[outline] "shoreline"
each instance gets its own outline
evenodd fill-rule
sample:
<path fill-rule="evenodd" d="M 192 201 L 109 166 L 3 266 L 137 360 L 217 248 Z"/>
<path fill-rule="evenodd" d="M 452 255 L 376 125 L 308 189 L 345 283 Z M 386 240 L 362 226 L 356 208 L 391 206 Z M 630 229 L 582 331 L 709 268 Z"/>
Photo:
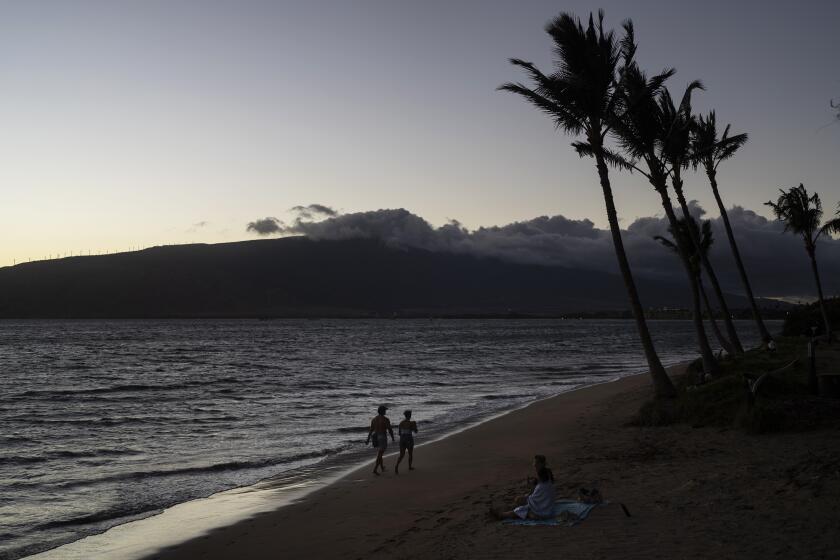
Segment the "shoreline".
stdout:
<path fill-rule="evenodd" d="M 326 484 L 313 489 L 302 498 L 280 505 L 272 511 L 258 514 L 235 524 L 218 528 L 173 546 L 165 547 L 144 556 L 143 560 L 176 560 L 196 558 L 260 558 L 280 555 L 285 558 L 311 557 L 324 558 L 346 558 L 369 547 L 371 538 L 380 533 L 366 533 L 356 538 L 359 513 L 375 510 L 384 501 L 390 501 L 383 483 L 409 482 L 420 473 L 432 469 L 435 463 L 461 462 L 451 456 L 453 448 L 473 446 L 466 442 L 479 430 L 489 433 L 481 438 L 492 447 L 500 432 L 511 433 L 508 424 L 519 415 L 542 417 L 542 409 L 533 415 L 528 413 L 574 399 L 579 407 L 586 409 L 603 401 L 604 393 L 610 396 L 621 393 L 625 387 L 636 389 L 648 386 L 647 370 L 581 387 L 529 402 L 519 407 L 502 412 L 418 446 L 419 451 L 415 459 L 417 471 L 394 475 L 393 468 L 396 452 L 386 454 L 387 473 L 377 478 L 368 472 L 373 462 L 373 456 Z M 349 548 L 335 548 L 333 542 L 322 543 L 312 551 L 311 530 L 312 524 L 330 526 L 333 522 L 351 527 L 350 535 L 342 533 L 339 540 L 356 540 Z M 438 493 L 432 488 L 446 486 L 447 470 L 433 476 L 435 483 L 431 485 L 424 481 L 416 487 L 413 498 L 423 501 L 425 495 Z M 519 454 L 522 478 L 529 473 L 530 454 L 524 451 Z M 319 515 L 314 513 L 326 502 L 334 509 L 318 521 Z M 690 360 L 668 366 L 669 372 L 682 370 Z M 279 518 L 292 526 L 279 532 L 272 529 L 280 526 Z M 257 539 L 247 540 L 255 526 L 259 527 Z M 484 470 L 493 466 L 482 459 Z M 340 500 L 338 512 L 334 511 L 336 498 Z M 385 509 L 392 513 L 394 504 L 389 503 Z M 513 457 L 508 457 L 505 462 L 516 461 Z M 264 547 L 265 541 L 277 541 Z M 346 518 L 339 512 L 348 512 Z"/>
<path fill-rule="evenodd" d="M 466 558 L 503 558 L 547 555 L 575 558 L 705 559 L 710 558 L 833 557 L 840 543 L 836 528 L 840 523 L 840 470 L 840 433 L 836 430 L 793 431 L 755 436 L 727 426 L 674 424 L 662 427 L 638 426 L 630 421 L 652 394 L 649 377 L 645 371 L 534 401 L 418 447 L 414 471 L 393 474 L 394 454 L 386 456 L 387 473 L 375 478 L 372 474 L 373 455 L 329 484 L 307 489 L 306 498 L 287 505 L 267 503 L 264 511 L 165 548 L 154 532 L 136 535 L 148 545 L 143 560 L 311 558 L 362 559 L 381 552 L 410 560 Z M 538 453 L 546 455 L 555 476 L 558 497 L 575 498 L 579 489 L 597 487 L 608 502 L 627 505 L 630 516 L 614 505 L 598 506 L 586 521 L 574 527 L 521 527 L 504 525 L 487 517 L 488 508 L 509 509 L 516 497 L 526 492 L 525 477 L 532 474 L 531 457 Z M 67 548 L 53 549 L 51 558 L 128 558 L 123 549 L 74 556 L 54 553 Z M 673 378 L 685 370 L 686 361 L 667 368 Z M 208 514 L 199 507 L 194 511 L 198 517 Z"/>
<path fill-rule="evenodd" d="M 327 474 L 313 477 L 306 476 L 308 470 L 318 467 L 318 463 L 295 470 L 292 483 L 277 484 L 278 479 L 289 480 L 285 473 L 246 486 L 234 488 L 173 505 L 149 516 L 116 525 L 101 533 L 87 536 L 23 558 L 37 560 L 108 558 L 143 560 L 159 553 L 205 537 L 208 533 L 229 528 L 257 516 L 268 514 L 299 504 L 313 494 L 323 490 L 368 467 L 372 458 L 350 464 L 340 463 L 327 466 Z M 464 426 L 435 435 L 431 440 L 418 444 L 417 448 L 422 449 L 534 405 L 586 389 L 619 382 L 624 379 L 647 375 L 647 370 L 618 376 L 607 380 L 583 385 L 507 408 L 469 422 Z M 384 458 L 394 460 L 399 451 L 389 451 Z M 689 362 L 682 360 L 668 367 L 679 367 Z M 159 543 L 149 547 L 149 540 Z M 173 534 L 175 523 L 179 529 Z M 185 529 L 190 535 L 182 536 Z"/>
<path fill-rule="evenodd" d="M 417 470 L 397 476 L 390 470 L 377 478 L 362 468 L 308 496 L 306 500 L 262 514 L 147 556 L 145 560 L 240 559 L 358 559 L 387 554 L 410 560 L 531 557 L 682 559 L 735 558 L 831 558 L 840 546 L 840 512 L 835 505 L 840 498 L 840 432 L 833 430 L 798 431 L 756 436 L 728 427 L 677 424 L 659 428 L 634 425 L 629 421 L 653 395 L 647 374 L 637 374 L 541 400 L 419 449 L 414 460 Z M 554 474 L 558 497 L 576 498 L 579 489 L 597 487 L 611 504 L 597 507 L 586 521 L 576 526 L 533 527 L 509 526 L 487 518 L 489 507 L 509 509 L 526 490 L 525 477 L 532 474 L 531 457 L 545 453 Z M 686 370 L 683 364 L 667 368 L 673 378 Z M 627 516 L 618 505 L 625 504 L 631 515 Z M 393 469 L 393 458 L 385 463 Z"/>

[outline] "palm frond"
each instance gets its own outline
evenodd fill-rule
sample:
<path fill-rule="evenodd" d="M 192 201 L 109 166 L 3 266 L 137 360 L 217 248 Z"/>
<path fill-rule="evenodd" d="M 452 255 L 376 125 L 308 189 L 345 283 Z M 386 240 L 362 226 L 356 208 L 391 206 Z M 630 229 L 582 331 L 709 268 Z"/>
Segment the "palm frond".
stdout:
<path fill-rule="evenodd" d="M 714 168 L 716 169 L 720 162 L 731 158 L 741 147 L 747 143 L 748 139 L 748 133 L 742 133 L 726 138 L 722 138 L 716 147 L 715 160 Z"/>
<path fill-rule="evenodd" d="M 498 87 L 497 90 L 515 93 L 523 97 L 539 109 L 553 118 L 556 127 L 570 134 L 578 134 L 585 129 L 585 123 L 576 115 L 563 106 L 546 96 L 519 83 L 505 83 Z"/>
<path fill-rule="evenodd" d="M 835 218 L 823 224 L 823 225 L 820 229 L 820 234 L 827 235 L 835 235 L 840 234 L 840 218 Z"/>
<path fill-rule="evenodd" d="M 653 236 L 653 239 L 660 243 L 664 247 L 676 253 L 680 252 L 677 245 L 672 241 L 662 236 Z"/>
<path fill-rule="evenodd" d="M 727 124 L 722 135 L 718 138 L 716 126 L 716 119 L 715 112 L 711 111 L 706 118 L 701 115 L 696 118 L 691 141 L 692 158 L 691 162 L 695 169 L 702 163 L 708 169 L 715 170 L 722 161 L 729 159 L 748 141 L 748 135 L 745 133 L 729 136 L 731 125 Z"/>
<path fill-rule="evenodd" d="M 813 249 L 814 243 L 823 232 L 820 223 L 823 211 L 821 201 L 817 192 L 810 196 L 802 183 L 797 187 L 792 187 L 786 190 L 780 189 L 780 195 L 776 202 L 769 201 L 765 204 L 771 207 L 777 219 L 783 223 L 785 232 L 789 231 L 802 236 L 809 251 Z"/>

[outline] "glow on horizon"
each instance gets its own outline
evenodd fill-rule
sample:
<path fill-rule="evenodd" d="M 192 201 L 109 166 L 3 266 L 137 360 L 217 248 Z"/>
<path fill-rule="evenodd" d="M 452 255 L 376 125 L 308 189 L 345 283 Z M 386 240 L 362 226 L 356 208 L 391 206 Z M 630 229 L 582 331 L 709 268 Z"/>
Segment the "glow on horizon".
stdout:
<path fill-rule="evenodd" d="M 471 229 L 557 213 L 607 226 L 592 161 L 579 159 L 547 119 L 516 97 L 494 91 L 501 82 L 522 78 L 506 59 L 515 55 L 550 69 L 550 42 L 541 27 L 561 8 L 585 16 L 592 6 L 587 2 L 487 2 L 395 4 L 384 1 L 283 3 L 259 1 L 136 2 L 78 1 L 9 3 L 0 8 L 0 111 L 4 133 L 0 139 L 0 237 L 0 265 L 72 252 L 98 252 L 176 243 L 232 241 L 255 238 L 244 230 L 248 221 L 272 215 L 282 218 L 291 206 L 319 202 L 348 212 L 403 207 L 438 226 L 454 217 Z M 695 97 L 696 110 L 717 109 L 719 120 L 752 137 L 736 160 L 723 164 L 720 179 L 726 201 L 769 215 L 762 205 L 779 187 L 802 183 L 821 194 L 828 210 L 840 199 L 840 125 L 819 128 L 833 120 L 828 98 L 840 96 L 840 74 L 833 71 L 840 45 L 833 23 L 840 21 L 840 4 L 827 2 L 800 2 L 798 12 L 767 2 L 689 4 L 665 14 L 657 2 L 603 1 L 609 27 L 617 28 L 623 18 L 633 17 L 640 43 L 639 62 L 650 71 L 675 65 L 674 93 L 696 77 L 709 88 Z M 614 172 L 613 181 L 622 223 L 659 212 L 656 196 L 640 178 Z M 713 200 L 703 177 L 687 176 L 688 193 L 715 216 Z"/>

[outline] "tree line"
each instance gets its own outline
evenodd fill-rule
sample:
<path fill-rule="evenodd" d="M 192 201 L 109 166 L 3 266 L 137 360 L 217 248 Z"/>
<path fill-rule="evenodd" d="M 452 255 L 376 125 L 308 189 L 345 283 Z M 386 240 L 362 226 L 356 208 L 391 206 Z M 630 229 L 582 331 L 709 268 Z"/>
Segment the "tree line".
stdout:
<path fill-rule="evenodd" d="M 705 330 L 702 308 L 709 310 L 712 329 L 721 346 L 731 355 L 745 352 L 708 254 L 713 238 L 707 221 L 699 225 L 689 211 L 682 174 L 690 168 L 704 172 L 719 209 L 728 240 L 755 323 L 764 345 L 773 348 L 774 342 L 763 321 L 718 186 L 718 166 L 733 157 L 748 140 L 747 134 L 731 134 L 728 123 L 719 134 L 714 110 L 706 115 L 694 115 L 691 103 L 693 92 L 705 89 L 700 81 L 691 82 L 677 101 L 664 84 L 676 73 L 672 68 L 651 76 L 636 61 L 637 45 L 632 21 L 624 21 L 622 37 L 605 28 L 603 9 L 596 18 L 590 14 L 587 26 L 573 14 L 562 13 L 544 27 L 553 42 L 556 66 L 547 74 L 530 62 L 514 58 L 509 61 L 524 71 L 531 83 L 508 82 L 497 88 L 520 96 L 550 117 L 558 129 L 575 138 L 572 144 L 579 156 L 593 158 L 604 199 L 615 253 L 657 396 L 673 396 L 676 391 L 656 352 L 623 243 L 612 188 L 610 169 L 641 173 L 658 194 L 669 225 L 670 239 L 658 238 L 682 263 L 691 293 L 693 326 L 702 361 L 701 380 L 718 375 L 721 370 Z M 768 202 L 786 230 L 802 236 L 811 262 L 823 316 L 825 333 L 830 342 L 832 331 L 825 308 L 815 255 L 816 242 L 820 236 L 840 232 L 840 206 L 834 219 L 821 223 L 822 209 L 818 194 L 809 195 L 802 184 L 783 191 L 776 202 Z M 715 323 L 703 281 L 704 273 L 722 313 L 723 331 Z M 671 198 L 675 196 L 679 213 Z"/>

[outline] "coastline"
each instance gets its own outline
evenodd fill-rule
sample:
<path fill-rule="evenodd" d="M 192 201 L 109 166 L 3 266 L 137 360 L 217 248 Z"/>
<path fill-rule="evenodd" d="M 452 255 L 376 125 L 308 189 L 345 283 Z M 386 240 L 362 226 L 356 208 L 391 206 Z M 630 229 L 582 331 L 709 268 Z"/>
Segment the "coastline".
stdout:
<path fill-rule="evenodd" d="M 266 503 L 266 510 L 182 542 L 146 554 L 143 560 L 182 560 L 198 558 L 365 558 L 378 551 L 408 559 L 450 558 L 508 558 L 514 555 L 558 555 L 576 558 L 690 558 L 831 557 L 840 544 L 836 529 L 838 524 L 840 432 L 826 430 L 754 436 L 729 428 L 679 425 L 657 428 L 634 426 L 628 422 L 652 394 L 646 372 L 568 391 L 486 419 L 474 426 L 417 447 L 416 471 L 375 477 L 369 472 L 374 459 L 307 493 L 306 498 L 290 504 Z M 626 517 L 616 505 L 599 507 L 578 527 L 511 527 L 486 519 L 489 506 L 508 507 L 525 489 L 524 478 L 533 471 L 529 461 L 534 453 L 547 454 L 557 482 L 558 496 L 575 497 L 578 488 L 598 486 L 607 501 L 626 504 L 633 517 Z M 52 558 L 126 558 L 116 549 L 109 555 L 90 554 L 73 556 L 56 553 L 73 544 L 48 551 Z M 161 545 L 158 534 L 136 533 L 137 539 Z M 686 368 L 684 363 L 667 368 L 673 377 Z M 395 460 L 391 453 L 385 463 L 391 469 Z"/>
<path fill-rule="evenodd" d="M 173 550 L 192 541 L 206 538 L 207 534 L 235 526 L 248 520 L 299 504 L 313 494 L 321 491 L 357 473 L 367 473 L 369 460 L 351 462 L 340 462 L 329 464 L 318 473 L 312 473 L 321 466 L 317 463 L 289 476 L 272 477 L 247 486 L 234 488 L 171 506 L 157 513 L 112 527 L 104 532 L 88 536 L 23 558 L 41 560 L 102 558 L 135 559 L 155 558 L 162 551 Z M 635 372 L 593 383 L 577 386 L 558 393 L 530 401 L 469 421 L 463 427 L 436 434 L 430 439 L 416 445 L 422 455 L 428 447 L 521 410 L 572 393 L 607 384 L 612 384 L 631 377 L 646 376 L 648 372 Z M 385 457 L 393 464 L 397 455 L 392 443 Z M 688 362 L 679 362 L 672 367 L 679 367 Z"/>
<path fill-rule="evenodd" d="M 477 423 L 418 446 L 415 462 L 417 470 L 408 473 L 404 462 L 402 475 L 393 474 L 395 453 L 386 454 L 387 473 L 377 478 L 369 472 L 374 458 L 307 494 L 304 499 L 282 504 L 270 512 L 262 513 L 145 556 L 144 560 L 176 560 L 192 558 L 267 558 L 279 555 L 285 558 L 355 558 L 383 548 L 399 534 L 417 529 L 413 525 L 419 512 L 444 512 L 451 502 L 471 500 L 477 516 L 483 517 L 489 505 L 487 490 L 506 481 L 523 480 L 530 472 L 530 459 L 536 451 L 552 456 L 548 449 L 560 443 L 553 434 L 549 439 L 531 429 L 533 422 L 543 423 L 559 413 L 559 432 L 573 431 L 580 417 L 626 391 L 646 393 L 648 378 L 645 371 L 578 388 L 528 403 L 523 406 L 502 412 Z M 672 372 L 683 370 L 687 361 L 668 368 Z M 420 515 L 421 522 L 430 519 Z"/>
<path fill-rule="evenodd" d="M 820 430 L 754 436 L 731 428 L 679 425 L 657 428 L 633 426 L 629 422 L 651 395 L 650 382 L 645 373 L 575 390 L 536 402 L 420 448 L 415 461 L 418 470 L 396 476 L 391 471 L 377 478 L 368 472 L 374 461 L 300 501 L 147 556 L 146 560 L 309 558 L 367 558 L 376 553 L 410 559 L 491 558 L 531 557 L 684 559 L 789 557 L 794 558 L 832 558 L 840 546 L 840 511 L 835 507 L 840 497 L 840 431 Z M 525 488 L 524 478 L 532 473 L 531 458 L 536 452 L 547 455 L 556 479 L 558 496 L 575 497 L 579 488 L 597 486 L 612 505 L 598 507 L 585 522 L 575 527 L 511 527 L 487 519 L 488 507 L 508 507 Z M 674 377 L 685 371 L 685 363 L 667 368 Z M 617 503 L 625 503 L 633 517 L 626 517 Z"/>

